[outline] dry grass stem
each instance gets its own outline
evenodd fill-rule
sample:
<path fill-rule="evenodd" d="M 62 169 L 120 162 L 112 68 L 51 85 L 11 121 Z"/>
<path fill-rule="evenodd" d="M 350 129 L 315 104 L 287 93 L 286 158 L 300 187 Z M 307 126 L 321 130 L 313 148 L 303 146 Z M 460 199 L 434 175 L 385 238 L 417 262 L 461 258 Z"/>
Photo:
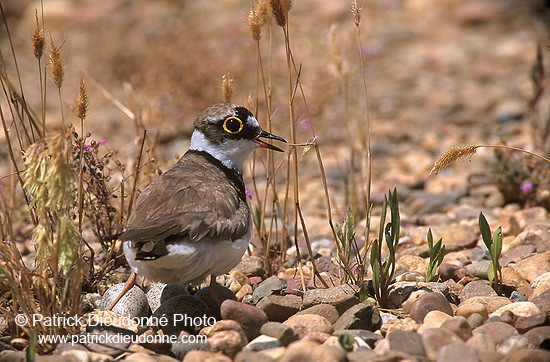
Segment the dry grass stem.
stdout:
<path fill-rule="evenodd" d="M 248 23 L 252 38 L 255 41 L 259 41 L 261 38 L 262 33 L 261 32 L 261 28 L 264 23 L 266 18 L 264 14 L 262 17 L 262 15 L 257 9 L 255 10 L 251 10 L 248 16 Z"/>

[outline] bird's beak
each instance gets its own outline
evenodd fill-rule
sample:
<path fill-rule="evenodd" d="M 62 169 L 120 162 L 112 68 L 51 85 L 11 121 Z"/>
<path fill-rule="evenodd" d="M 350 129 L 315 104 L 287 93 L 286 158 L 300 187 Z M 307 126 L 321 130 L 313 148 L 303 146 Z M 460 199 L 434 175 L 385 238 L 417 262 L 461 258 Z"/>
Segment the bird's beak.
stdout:
<path fill-rule="evenodd" d="M 272 134 L 262 130 L 258 136 L 254 139 L 254 142 L 258 144 L 259 146 L 281 152 L 285 152 L 283 150 L 271 144 L 267 143 L 260 139 L 260 138 L 264 138 L 277 140 L 286 143 L 286 140 L 281 137 Z"/>

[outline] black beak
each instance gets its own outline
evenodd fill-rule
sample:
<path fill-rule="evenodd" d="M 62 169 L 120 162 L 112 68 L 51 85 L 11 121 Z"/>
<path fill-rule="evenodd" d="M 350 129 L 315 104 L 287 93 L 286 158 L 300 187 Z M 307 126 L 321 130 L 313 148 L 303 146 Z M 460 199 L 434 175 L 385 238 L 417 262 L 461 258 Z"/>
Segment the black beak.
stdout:
<path fill-rule="evenodd" d="M 260 133 L 254 140 L 259 146 L 277 151 L 281 152 L 285 152 L 283 150 L 271 144 L 267 143 L 260 139 L 261 138 L 272 139 L 287 143 L 286 140 L 281 137 L 272 134 L 262 130 Z"/>

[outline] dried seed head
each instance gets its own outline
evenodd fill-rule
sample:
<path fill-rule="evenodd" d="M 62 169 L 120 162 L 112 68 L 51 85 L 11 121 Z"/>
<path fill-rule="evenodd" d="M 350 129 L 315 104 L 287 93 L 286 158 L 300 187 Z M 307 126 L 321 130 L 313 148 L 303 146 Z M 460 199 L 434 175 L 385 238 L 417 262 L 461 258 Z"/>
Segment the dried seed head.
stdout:
<path fill-rule="evenodd" d="M 361 9 L 358 4 L 358 0 L 354 0 L 352 1 L 351 12 L 354 18 L 354 25 L 358 27 L 360 23 L 361 19 Z"/>
<path fill-rule="evenodd" d="M 458 146 L 449 150 L 441 155 L 435 160 L 432 168 L 429 174 L 429 176 L 435 175 L 451 165 L 456 161 L 465 157 L 473 155 L 478 147 L 479 146 Z"/>
<path fill-rule="evenodd" d="M 229 73 L 227 73 L 222 76 L 222 97 L 224 102 L 227 103 L 231 103 L 231 100 L 234 88 L 234 81 L 232 77 L 231 77 Z"/>
<path fill-rule="evenodd" d="M 246 100 L 244 104 L 245 108 L 249 109 L 250 110 L 254 110 L 255 108 L 255 100 L 250 93 Z"/>
<path fill-rule="evenodd" d="M 76 114 L 79 119 L 84 120 L 86 117 L 88 106 L 88 102 L 86 90 L 85 82 L 83 78 L 82 77 L 80 81 L 79 92 L 77 97 L 76 110 Z"/>
<path fill-rule="evenodd" d="M 35 58 L 39 60 L 42 58 L 44 50 L 45 44 L 45 39 L 43 29 L 42 30 L 39 26 L 38 20 L 38 16 L 36 19 L 36 26 L 33 32 L 32 39 L 33 51 Z"/>
<path fill-rule="evenodd" d="M 265 21 L 265 17 L 262 18 L 258 12 L 254 10 L 251 10 L 248 16 L 248 21 L 251 33 L 252 39 L 255 41 L 259 41 L 261 38 L 261 27 Z"/>
<path fill-rule="evenodd" d="M 287 24 L 288 14 L 291 9 L 293 5 L 293 0 L 270 0 L 271 10 L 274 17 L 278 26 L 284 27 Z"/>
<path fill-rule="evenodd" d="M 62 88 L 62 84 L 64 79 L 64 67 L 61 60 L 60 47 L 55 46 L 52 39 L 51 43 L 50 58 L 50 63 L 52 78 L 54 82 L 58 89 Z"/>

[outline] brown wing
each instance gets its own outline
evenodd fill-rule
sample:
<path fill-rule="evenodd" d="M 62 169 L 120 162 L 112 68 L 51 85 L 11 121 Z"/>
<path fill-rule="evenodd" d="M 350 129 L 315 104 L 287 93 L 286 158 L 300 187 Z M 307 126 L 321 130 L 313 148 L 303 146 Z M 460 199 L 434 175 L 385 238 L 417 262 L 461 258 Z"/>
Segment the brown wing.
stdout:
<path fill-rule="evenodd" d="M 249 208 L 245 200 L 244 184 L 240 175 L 224 166 L 211 156 L 203 152 L 189 151 L 173 167 L 148 186 L 139 197 L 125 230 L 121 236 L 120 240 L 132 240 L 134 245 L 141 244 L 149 244 L 148 249 L 159 248 L 155 244 L 167 242 L 172 238 L 187 237 L 191 240 L 197 241 L 204 237 L 214 237 L 229 240 L 236 240 L 244 236 L 249 226 Z M 157 250 L 155 254 L 162 253 L 162 250 Z M 205 188 L 205 184 L 211 185 Z"/>

